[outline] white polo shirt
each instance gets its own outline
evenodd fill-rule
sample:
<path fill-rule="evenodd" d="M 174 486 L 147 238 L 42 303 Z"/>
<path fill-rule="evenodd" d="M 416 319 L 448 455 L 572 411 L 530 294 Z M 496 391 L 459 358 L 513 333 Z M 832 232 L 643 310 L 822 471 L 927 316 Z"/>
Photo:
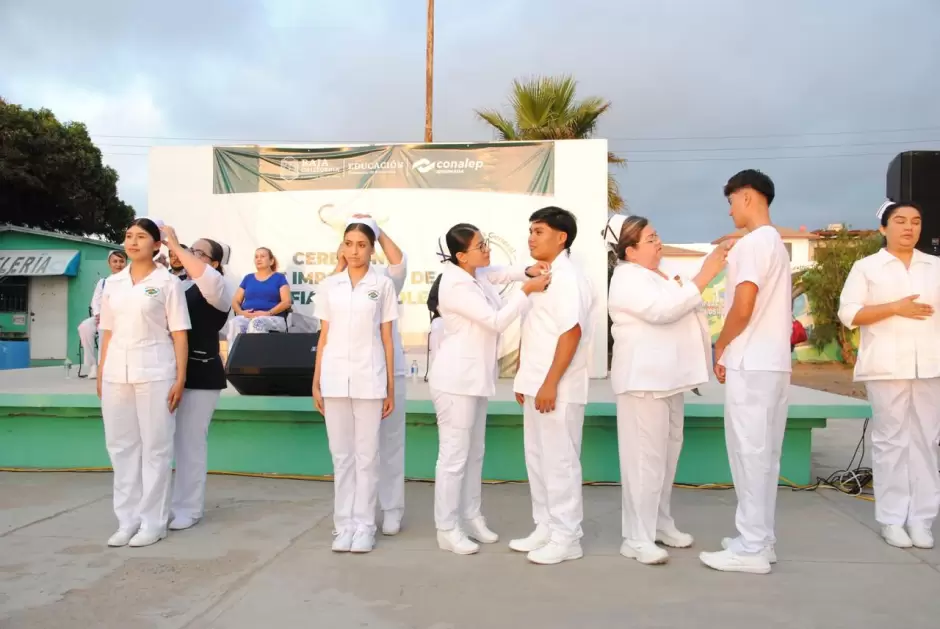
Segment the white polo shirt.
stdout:
<path fill-rule="evenodd" d="M 131 265 L 107 279 L 102 296 L 100 319 L 100 329 L 112 331 L 101 377 L 105 382 L 133 384 L 176 379 L 176 357 L 170 332 L 190 330 L 191 324 L 185 297 L 180 280 L 159 266 L 135 285 L 130 278 Z"/>
<path fill-rule="evenodd" d="M 861 326 L 859 350 L 855 370 L 855 381 L 886 380 L 900 380 L 940 377 L 940 259 L 915 250 L 909 267 L 887 251 L 883 249 L 854 263 L 845 283 L 840 297 L 839 318 L 846 327 L 854 329 L 852 321 L 863 307 L 893 302 L 912 295 L 919 295 L 917 301 L 934 307 L 934 314 L 923 320 L 892 316 L 874 324 Z"/>
<path fill-rule="evenodd" d="M 380 274 L 372 266 L 354 288 L 347 271 L 326 278 L 320 285 L 315 298 L 315 317 L 330 324 L 321 364 L 320 389 L 323 397 L 363 399 L 384 399 L 387 395 L 387 373 L 384 347 L 381 336 L 380 324 L 398 320 L 398 305 L 394 283 L 384 274 Z"/>
<path fill-rule="evenodd" d="M 757 286 L 758 292 L 752 316 L 745 330 L 728 345 L 720 361 L 726 368 L 738 370 L 784 372 L 792 372 L 790 341 L 792 330 L 792 285 L 789 256 L 778 231 L 770 225 L 759 228 L 741 238 L 729 252 L 724 305 L 725 317 L 731 309 L 736 286 L 749 281 Z"/>
<path fill-rule="evenodd" d="M 523 316 L 521 328 L 521 355 L 520 366 L 514 381 L 514 391 L 534 398 L 543 384 L 553 361 L 558 339 L 564 333 L 580 323 L 582 336 L 574 357 L 559 382 L 557 392 L 557 402 L 562 403 L 586 404 L 588 400 L 589 368 L 592 328 L 591 314 L 595 301 L 593 288 L 587 277 L 573 264 L 567 253 L 562 252 L 551 265 L 552 278 L 549 286 L 544 292 L 531 294 L 528 298 L 528 307 Z"/>

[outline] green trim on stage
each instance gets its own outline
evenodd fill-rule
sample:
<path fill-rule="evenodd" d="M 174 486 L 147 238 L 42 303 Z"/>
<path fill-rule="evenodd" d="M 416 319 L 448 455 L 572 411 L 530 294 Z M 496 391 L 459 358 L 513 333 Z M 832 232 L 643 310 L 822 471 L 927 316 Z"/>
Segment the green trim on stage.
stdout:
<path fill-rule="evenodd" d="M 311 398 L 222 396 L 210 427 L 208 468 L 213 471 L 285 475 L 328 476 L 333 473 L 323 418 L 312 408 Z M 109 467 L 98 398 L 89 394 L 6 394 L 0 394 L 0 468 L 63 469 Z M 722 404 L 686 402 L 684 444 L 675 482 L 682 484 L 725 484 L 731 482 L 724 439 Z M 871 417 L 869 405 L 791 405 L 781 464 L 781 477 L 801 486 L 811 481 L 812 429 L 825 427 L 827 419 Z M 495 481 L 526 481 L 521 408 L 513 401 L 496 401 L 489 403 L 484 479 Z M 583 481 L 619 483 L 620 478 L 614 403 L 592 403 L 587 406 L 582 445 Z M 408 401 L 406 444 L 406 476 L 411 479 L 433 480 L 437 453 L 437 433 L 432 403 L 425 400 Z"/>

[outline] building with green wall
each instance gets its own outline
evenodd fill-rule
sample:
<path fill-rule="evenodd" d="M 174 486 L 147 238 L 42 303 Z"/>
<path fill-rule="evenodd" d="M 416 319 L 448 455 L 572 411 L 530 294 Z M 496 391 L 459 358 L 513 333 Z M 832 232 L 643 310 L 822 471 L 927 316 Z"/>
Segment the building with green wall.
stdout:
<path fill-rule="evenodd" d="M 72 363 L 79 364 L 79 341 L 77 329 L 80 322 L 89 316 L 89 307 L 96 283 L 101 278 L 111 274 L 106 257 L 120 246 L 93 239 L 22 227 L 0 225 L 0 343 L 7 349 L 15 347 L 20 354 L 28 353 L 29 366 L 62 364 L 67 357 Z M 28 344 L 28 352 L 23 348 L 22 343 Z"/>

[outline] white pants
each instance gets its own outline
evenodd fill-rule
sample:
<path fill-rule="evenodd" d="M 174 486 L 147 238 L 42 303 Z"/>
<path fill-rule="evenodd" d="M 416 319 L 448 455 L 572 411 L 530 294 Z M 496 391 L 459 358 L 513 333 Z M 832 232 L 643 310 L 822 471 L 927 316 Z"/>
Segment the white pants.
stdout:
<path fill-rule="evenodd" d="M 381 422 L 380 433 L 380 459 L 378 493 L 379 505 L 384 512 L 397 512 L 400 516 L 404 513 L 405 501 L 405 445 L 407 390 L 407 379 L 403 376 L 395 376 L 395 406 L 393 412 Z"/>
<path fill-rule="evenodd" d="M 250 319 L 243 316 L 235 316 L 229 322 L 227 329 L 226 335 L 228 346 L 230 351 L 237 336 L 242 333 L 286 332 L 286 318 L 279 316 L 270 316 L 258 317 Z"/>
<path fill-rule="evenodd" d="M 756 554 L 775 544 L 775 512 L 782 447 L 786 427 L 790 378 L 790 372 L 746 371 L 727 369 L 725 389 L 725 434 L 731 472 L 738 504 L 735 519 L 738 534 L 728 549 L 740 554 Z"/>
<path fill-rule="evenodd" d="M 347 530 L 362 530 L 374 534 L 379 466 L 379 442 L 383 400 L 372 399 L 324 398 L 325 421 L 334 470 L 334 528 L 338 533 Z"/>
<path fill-rule="evenodd" d="M 98 327 L 95 317 L 89 317 L 81 322 L 78 327 L 78 333 L 83 354 L 83 365 L 90 368 L 97 366 L 97 353 L 95 347 L 95 341 L 98 331 Z"/>
<path fill-rule="evenodd" d="M 552 540 L 565 545 L 578 540 L 583 536 L 581 525 L 583 519 L 582 474 L 580 457 L 585 405 L 558 402 L 554 411 L 542 414 L 535 407 L 535 397 L 526 396 L 524 400 L 524 442 L 526 466 L 533 506 L 533 518 L 536 524 L 546 525 L 550 528 Z"/>
<path fill-rule="evenodd" d="M 938 471 L 937 443 L 940 438 L 940 378 L 865 382 L 873 413 L 871 438 L 876 520 L 883 525 L 907 525 L 931 527 L 940 509 L 940 475 Z"/>
<path fill-rule="evenodd" d="M 168 407 L 168 395 L 173 381 L 161 381 L 133 384 L 124 384 L 105 381 L 102 385 L 101 407 L 105 432 L 106 445 L 114 472 L 113 483 L 113 497 L 114 511 L 121 529 L 140 529 L 146 531 L 160 531 L 166 528 L 168 519 L 175 419 Z"/>
<path fill-rule="evenodd" d="M 654 544 L 657 530 L 670 531 L 676 527 L 670 513 L 671 493 L 683 440 L 684 412 L 684 397 L 681 393 L 667 397 L 655 398 L 651 392 L 644 395 L 621 394 L 617 396 L 617 424 L 622 493 L 622 535 L 625 541 Z"/>
<path fill-rule="evenodd" d="M 207 470 L 207 439 L 210 422 L 215 410 L 221 391 L 217 390 L 198 390 L 186 389 L 177 410 L 174 449 L 176 468 L 172 494 L 171 509 L 173 517 L 197 520 L 203 516 Z"/>
<path fill-rule="evenodd" d="M 432 389 L 431 395 L 437 417 L 439 436 L 439 450 L 435 472 L 435 493 L 434 513 L 436 528 L 440 530 L 450 530 L 458 526 L 460 519 L 471 520 L 481 515 L 482 484 L 482 474 L 485 446 L 485 434 L 488 399 L 484 397 L 460 395 L 440 392 Z"/>

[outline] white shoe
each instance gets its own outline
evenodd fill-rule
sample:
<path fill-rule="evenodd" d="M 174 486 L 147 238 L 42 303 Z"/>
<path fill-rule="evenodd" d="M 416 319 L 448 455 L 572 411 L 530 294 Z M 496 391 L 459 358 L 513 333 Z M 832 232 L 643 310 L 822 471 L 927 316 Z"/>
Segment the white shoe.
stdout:
<path fill-rule="evenodd" d="M 768 547 L 765 547 L 761 554 L 767 559 L 770 564 L 777 564 L 777 557 L 775 553 L 775 549 L 772 545 Z M 729 537 L 722 538 L 721 544 L 722 548 L 726 550 L 729 549 L 733 539 Z"/>
<path fill-rule="evenodd" d="M 400 532 L 403 513 L 399 511 L 385 511 L 383 517 L 382 530 L 382 534 L 388 536 L 392 536 L 396 535 Z"/>
<path fill-rule="evenodd" d="M 754 574 L 769 574 L 772 566 L 763 554 L 751 555 L 740 555 L 728 550 L 723 550 L 716 552 L 704 552 L 700 554 L 700 560 L 707 566 L 718 571 L 733 572 L 740 572 Z"/>
<path fill-rule="evenodd" d="M 479 545 L 468 538 L 466 534 L 458 527 L 448 530 L 437 530 L 437 537 L 438 545 L 441 550 L 449 551 L 459 555 L 469 555 L 477 553 L 480 549 Z"/>
<path fill-rule="evenodd" d="M 142 530 L 138 531 L 129 541 L 129 546 L 134 547 L 145 547 L 156 543 L 165 538 L 167 534 L 165 529 L 163 530 L 146 531 Z"/>
<path fill-rule="evenodd" d="M 647 565 L 657 565 L 667 563 L 669 558 L 668 552 L 654 544 L 634 544 L 625 540 L 622 544 L 620 550 L 620 554 L 626 558 L 638 560 L 639 563 Z"/>
<path fill-rule="evenodd" d="M 934 539 L 931 531 L 927 527 L 920 525 L 915 526 L 908 526 L 909 537 L 914 547 L 925 549 L 932 549 L 934 546 Z"/>
<path fill-rule="evenodd" d="M 902 525 L 886 525 L 882 527 L 881 534 L 886 543 L 897 548 L 909 548 L 913 546 L 912 540 Z"/>
<path fill-rule="evenodd" d="M 335 537 L 332 546 L 332 552 L 349 552 L 352 546 L 353 539 L 355 535 L 355 529 L 347 529 L 339 532 L 334 532 Z"/>
<path fill-rule="evenodd" d="M 137 532 L 137 529 L 118 529 L 108 540 L 107 545 L 110 547 L 122 547 L 127 545 Z"/>
<path fill-rule="evenodd" d="M 489 544 L 498 542 L 499 536 L 494 532 L 488 528 L 484 517 L 478 515 L 478 517 L 465 521 L 464 526 L 467 536 L 482 543 Z"/>
<path fill-rule="evenodd" d="M 169 530 L 184 530 L 193 526 L 199 522 L 201 518 L 194 518 L 178 516 L 172 519 L 169 524 Z"/>
<path fill-rule="evenodd" d="M 373 551 L 375 544 L 375 538 L 373 533 L 363 530 L 357 530 L 352 540 L 352 544 L 350 548 L 350 552 L 355 553 L 367 553 Z"/>
<path fill-rule="evenodd" d="M 538 549 L 549 543 L 551 533 L 547 525 L 542 524 L 538 524 L 533 532 L 525 538 L 510 540 L 509 549 L 519 552 L 524 552 L 528 553 Z"/>
<path fill-rule="evenodd" d="M 89 368 L 89 369 L 87 377 L 88 379 L 93 380 L 97 378 L 97 366 L 93 366 Z"/>
<path fill-rule="evenodd" d="M 657 530 L 655 541 L 673 548 L 687 548 L 692 546 L 694 542 L 692 535 L 684 533 L 674 527 L 669 530 Z"/>
<path fill-rule="evenodd" d="M 551 565 L 560 563 L 566 561 L 579 559 L 583 557 L 583 552 L 580 543 L 576 541 L 566 544 L 553 541 L 549 541 L 548 543 L 535 550 L 528 553 L 527 558 L 530 562 L 542 565 Z"/>

